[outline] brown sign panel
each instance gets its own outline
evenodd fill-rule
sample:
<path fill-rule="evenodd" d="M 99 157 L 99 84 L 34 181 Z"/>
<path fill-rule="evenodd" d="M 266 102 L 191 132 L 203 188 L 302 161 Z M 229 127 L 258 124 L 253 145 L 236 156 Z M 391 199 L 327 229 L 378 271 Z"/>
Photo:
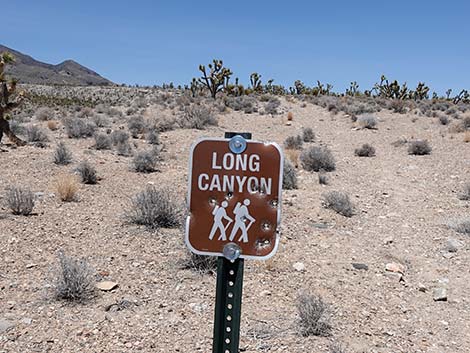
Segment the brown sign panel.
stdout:
<path fill-rule="evenodd" d="M 229 243 L 236 243 L 241 249 L 241 258 L 266 259 L 274 255 L 278 247 L 281 206 L 283 159 L 282 151 L 277 144 L 247 140 L 245 150 L 241 153 L 233 153 L 229 146 L 230 139 L 221 139 L 207 138 L 198 141 L 192 146 L 190 158 L 188 195 L 189 215 L 187 219 L 185 241 L 191 251 L 198 254 L 223 256 L 223 247 Z"/>

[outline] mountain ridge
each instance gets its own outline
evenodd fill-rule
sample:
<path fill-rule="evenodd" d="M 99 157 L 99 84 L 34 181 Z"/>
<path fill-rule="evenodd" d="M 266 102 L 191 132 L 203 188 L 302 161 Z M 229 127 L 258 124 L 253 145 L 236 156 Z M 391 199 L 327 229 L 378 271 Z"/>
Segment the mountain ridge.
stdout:
<path fill-rule="evenodd" d="M 15 62 L 7 67 L 6 73 L 11 77 L 18 79 L 20 83 L 52 85 L 95 86 L 105 86 L 114 85 L 114 83 L 88 68 L 71 59 L 66 60 L 56 65 L 39 61 L 28 55 L 0 44 L 0 53 L 7 51 L 15 56 Z"/>

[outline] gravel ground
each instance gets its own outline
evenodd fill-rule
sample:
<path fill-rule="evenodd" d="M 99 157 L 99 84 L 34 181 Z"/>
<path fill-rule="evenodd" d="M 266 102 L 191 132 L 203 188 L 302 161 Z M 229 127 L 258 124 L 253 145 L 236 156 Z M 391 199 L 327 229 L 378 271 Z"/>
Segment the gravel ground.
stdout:
<path fill-rule="evenodd" d="M 470 143 L 463 143 L 463 134 L 453 134 L 435 118 L 379 111 L 377 130 L 359 129 L 343 114 L 334 115 L 317 106 L 283 101 L 282 114 L 275 116 L 230 112 L 220 116 L 219 126 L 202 131 L 179 129 L 162 133 L 163 157 L 157 172 L 148 174 L 136 173 L 130 167 L 131 158 L 92 149 L 93 139 L 68 139 L 62 128 L 49 134 L 51 141 L 46 149 L 30 146 L 14 149 L 10 146 L 0 156 L 2 190 L 9 185 L 28 186 L 39 198 L 31 216 L 13 216 L 4 205 L 0 210 L 0 352 L 211 352 L 215 281 L 215 276 L 184 269 L 181 263 L 188 255 L 184 245 L 182 229 L 161 229 L 153 231 L 127 223 L 124 215 L 133 195 L 149 184 L 170 187 L 182 204 L 185 199 L 189 148 L 193 140 L 202 136 L 222 137 L 225 131 L 252 131 L 254 139 L 275 141 L 282 144 L 286 137 L 300 133 L 303 127 L 312 127 L 317 139 L 303 146 L 324 145 L 331 149 L 337 161 L 337 170 L 328 174 L 329 185 L 319 185 L 318 174 L 298 169 L 299 189 L 284 191 L 281 245 L 274 258 L 266 262 L 246 261 L 240 347 L 243 352 L 329 352 L 330 342 L 342 342 L 348 352 L 470 352 L 470 256 L 468 235 L 457 233 L 447 226 L 449 221 L 470 216 L 470 202 L 456 198 L 465 182 L 470 182 Z M 49 283 L 59 250 L 76 257 L 85 257 L 101 277 L 118 283 L 120 287 L 110 292 L 100 292 L 96 298 L 84 304 L 72 304 L 52 299 Z M 319 294 L 330 307 L 332 333 L 330 337 L 303 337 L 300 333 L 295 299 L 302 293 Z M 97 185 L 80 185 L 77 202 L 61 202 L 56 194 L 55 181 L 59 175 L 69 173 L 84 159 L 89 160 L 96 168 L 101 179 Z M 334 190 L 348 192 L 357 213 L 349 219 L 321 206 L 322 194 Z M 401 138 L 429 140 L 433 153 L 425 156 L 408 156 L 406 144 L 396 147 L 391 144 Z M 52 164 L 52 155 L 57 141 L 65 141 L 75 159 L 69 167 Z M 376 147 L 376 157 L 360 158 L 353 154 L 364 142 Z M 405 269 L 402 277 L 384 270 L 388 263 L 403 264 Z M 448 301 L 433 301 L 435 288 L 447 288 Z M 461 245 L 456 252 L 447 252 L 446 245 L 450 238 L 460 241 Z M 119 310 L 106 310 L 109 306 L 124 300 L 129 304 Z M 143 140 L 130 139 L 141 149 L 149 148 Z M 355 269 L 351 263 L 367 264 L 368 270 Z M 294 120 L 287 126 L 287 111 L 293 112 Z M 304 264 L 302 271 L 294 269 L 294 263 Z M 5 322 L 14 326 L 2 331 Z M 154 114 L 157 108 L 151 108 L 147 114 Z"/>

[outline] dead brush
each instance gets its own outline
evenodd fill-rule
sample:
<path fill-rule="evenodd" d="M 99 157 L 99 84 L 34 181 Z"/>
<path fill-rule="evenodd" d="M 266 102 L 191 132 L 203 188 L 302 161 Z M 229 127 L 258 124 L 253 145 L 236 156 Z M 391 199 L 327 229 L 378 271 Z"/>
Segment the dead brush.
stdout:
<path fill-rule="evenodd" d="M 66 202 L 70 202 L 76 200 L 77 196 L 76 194 L 79 188 L 79 184 L 76 177 L 72 175 L 66 174 L 58 177 L 56 184 L 56 189 L 59 197 L 62 201 Z"/>
<path fill-rule="evenodd" d="M 6 192 L 5 199 L 6 204 L 10 209 L 14 215 L 22 215 L 26 216 L 31 214 L 35 204 L 34 195 L 29 189 L 18 187 L 9 187 Z"/>
<path fill-rule="evenodd" d="M 54 131 L 56 131 L 58 128 L 58 122 L 54 120 L 51 120 L 47 122 L 47 126 L 49 130 Z"/>
<path fill-rule="evenodd" d="M 320 296 L 303 294 L 297 298 L 297 309 L 300 320 L 299 321 L 299 330 L 302 336 L 308 336 L 312 335 L 319 336 L 330 336 L 332 327 L 329 321 L 328 305 L 324 302 Z"/>
<path fill-rule="evenodd" d="M 192 253 L 189 253 L 187 258 L 182 263 L 183 269 L 189 269 L 194 271 L 202 275 L 210 273 L 216 273 L 217 265 L 217 257 L 213 256 L 200 255 Z"/>
<path fill-rule="evenodd" d="M 350 200 L 349 196 L 343 192 L 335 191 L 331 191 L 323 194 L 323 204 L 325 208 L 331 209 L 340 214 L 346 217 L 352 217 L 354 214 L 354 206 Z"/>

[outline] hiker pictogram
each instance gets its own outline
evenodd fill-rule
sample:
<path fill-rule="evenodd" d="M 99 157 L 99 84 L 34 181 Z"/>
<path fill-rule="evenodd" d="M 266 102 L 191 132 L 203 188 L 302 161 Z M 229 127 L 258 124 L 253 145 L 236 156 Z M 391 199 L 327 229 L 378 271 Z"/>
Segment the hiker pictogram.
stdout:
<path fill-rule="evenodd" d="M 250 204 L 250 200 L 246 198 L 243 202 L 243 206 L 239 201 L 233 211 L 235 218 L 235 223 L 229 238 L 230 241 L 233 241 L 239 230 L 241 230 L 241 235 L 238 241 L 242 241 L 247 244 L 248 240 L 248 230 L 256 220 L 249 214 L 248 207 Z M 248 225 L 244 222 L 249 221 Z"/>
<path fill-rule="evenodd" d="M 216 206 L 212 212 L 214 216 L 214 222 L 212 228 L 210 232 L 209 239 L 212 240 L 217 230 L 221 231 L 218 240 L 226 241 L 226 231 L 228 227 L 233 221 L 230 217 L 228 217 L 226 213 L 226 209 L 228 205 L 228 201 L 223 201 L 221 206 Z M 225 226 L 223 221 L 225 218 L 228 222 Z"/>

